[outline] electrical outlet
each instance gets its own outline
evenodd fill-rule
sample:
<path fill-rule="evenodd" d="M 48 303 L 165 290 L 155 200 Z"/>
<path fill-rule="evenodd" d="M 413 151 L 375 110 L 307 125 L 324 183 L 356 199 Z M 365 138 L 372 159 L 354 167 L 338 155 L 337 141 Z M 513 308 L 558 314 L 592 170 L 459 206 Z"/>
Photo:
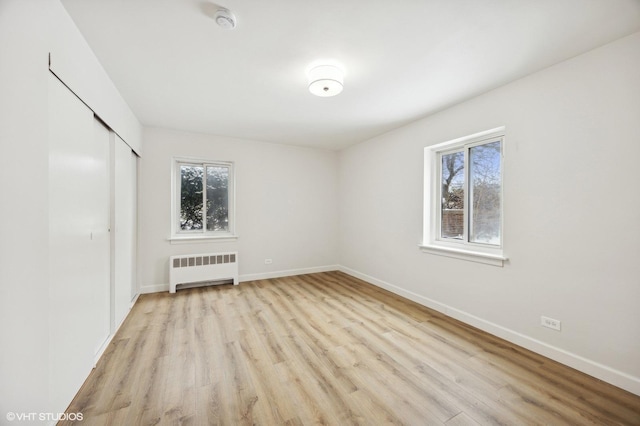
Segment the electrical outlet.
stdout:
<path fill-rule="evenodd" d="M 273 262 L 273 260 L 269 258 L 268 258 L 264 260 L 264 262 L 266 265 L 274 263 Z"/>
<path fill-rule="evenodd" d="M 559 331 L 561 331 L 561 322 L 562 321 L 543 316 L 541 316 L 541 325 L 544 327 L 550 328 Z"/>

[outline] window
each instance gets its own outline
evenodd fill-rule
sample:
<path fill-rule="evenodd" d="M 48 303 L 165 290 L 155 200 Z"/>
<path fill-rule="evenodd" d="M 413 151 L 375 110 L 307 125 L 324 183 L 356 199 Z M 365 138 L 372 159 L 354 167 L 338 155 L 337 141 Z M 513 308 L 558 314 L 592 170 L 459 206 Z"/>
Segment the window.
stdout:
<path fill-rule="evenodd" d="M 174 175 L 172 229 L 172 239 L 229 238 L 235 238 L 233 217 L 234 203 L 234 182 L 233 163 L 227 162 L 203 161 L 184 159 L 175 159 L 173 171 Z"/>
<path fill-rule="evenodd" d="M 423 250 L 432 253 L 502 266 L 504 259 L 502 244 L 503 199 L 502 194 L 503 172 L 504 128 L 499 128 L 425 148 L 425 216 L 423 244 Z"/>

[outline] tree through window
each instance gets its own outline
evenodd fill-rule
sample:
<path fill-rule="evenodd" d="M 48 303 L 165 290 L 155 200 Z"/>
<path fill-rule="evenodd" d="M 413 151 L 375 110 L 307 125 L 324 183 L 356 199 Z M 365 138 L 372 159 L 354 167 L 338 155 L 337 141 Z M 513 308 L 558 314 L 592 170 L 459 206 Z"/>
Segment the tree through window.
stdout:
<path fill-rule="evenodd" d="M 232 210 L 232 201 L 233 171 L 231 163 L 186 162 L 176 161 L 178 202 L 176 207 L 177 233 L 230 233 L 232 229 L 232 218 L 230 214 Z"/>
<path fill-rule="evenodd" d="M 440 195 L 439 228 L 440 238 L 492 245 L 501 245 L 501 140 L 491 140 L 487 142 L 467 145 L 457 150 L 438 153 L 440 166 Z"/>
<path fill-rule="evenodd" d="M 503 201 L 502 197 L 504 144 L 505 129 L 501 127 L 439 144 L 425 147 L 425 187 L 424 210 L 424 230 L 422 250 L 430 253 L 495 265 L 502 266 L 505 259 L 503 249 Z"/>

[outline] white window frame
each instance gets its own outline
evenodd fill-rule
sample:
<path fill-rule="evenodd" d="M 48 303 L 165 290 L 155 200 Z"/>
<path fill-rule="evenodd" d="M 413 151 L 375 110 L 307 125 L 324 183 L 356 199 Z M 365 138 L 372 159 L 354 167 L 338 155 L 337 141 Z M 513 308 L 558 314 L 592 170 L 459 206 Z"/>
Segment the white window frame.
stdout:
<path fill-rule="evenodd" d="M 229 241 L 233 241 L 237 239 L 235 232 L 235 166 L 233 162 L 229 161 L 218 161 L 204 160 L 195 158 L 175 157 L 172 161 L 171 210 L 171 235 L 169 239 L 172 243 L 191 242 Z M 181 229 L 179 224 L 180 216 L 181 186 L 181 180 L 180 167 L 185 164 L 190 165 L 201 166 L 205 168 L 205 174 L 207 166 L 220 167 L 229 167 L 228 198 L 229 202 L 228 211 L 228 221 L 229 227 L 228 231 L 222 231 L 192 230 L 186 231 Z M 203 187 L 206 188 L 205 182 Z"/>
<path fill-rule="evenodd" d="M 500 127 L 427 147 L 424 148 L 424 207 L 423 240 L 420 246 L 423 252 L 502 267 L 507 259 L 504 252 L 504 199 L 503 195 L 504 179 L 505 127 Z M 493 245 L 468 241 L 468 231 L 469 225 L 468 214 L 470 207 L 469 179 L 468 150 L 472 147 L 500 140 L 501 144 L 501 206 L 500 225 L 501 245 Z M 464 235 L 462 240 L 440 237 L 441 226 L 441 193 L 442 189 L 441 180 L 441 155 L 466 149 L 465 160 L 465 177 L 464 181 L 465 205 L 465 221 Z"/>

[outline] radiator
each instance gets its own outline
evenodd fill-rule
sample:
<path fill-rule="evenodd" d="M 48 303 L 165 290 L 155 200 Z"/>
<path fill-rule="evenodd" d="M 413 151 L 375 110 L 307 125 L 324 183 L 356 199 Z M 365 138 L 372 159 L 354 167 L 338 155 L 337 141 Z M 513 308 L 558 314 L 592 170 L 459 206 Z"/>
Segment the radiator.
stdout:
<path fill-rule="evenodd" d="M 238 285 L 238 259 L 237 252 L 229 252 L 225 253 L 217 253 L 185 255 L 174 256 L 170 257 L 170 293 L 175 293 L 177 285 L 191 283 L 219 281 L 219 280 L 232 279 L 234 285 Z"/>

